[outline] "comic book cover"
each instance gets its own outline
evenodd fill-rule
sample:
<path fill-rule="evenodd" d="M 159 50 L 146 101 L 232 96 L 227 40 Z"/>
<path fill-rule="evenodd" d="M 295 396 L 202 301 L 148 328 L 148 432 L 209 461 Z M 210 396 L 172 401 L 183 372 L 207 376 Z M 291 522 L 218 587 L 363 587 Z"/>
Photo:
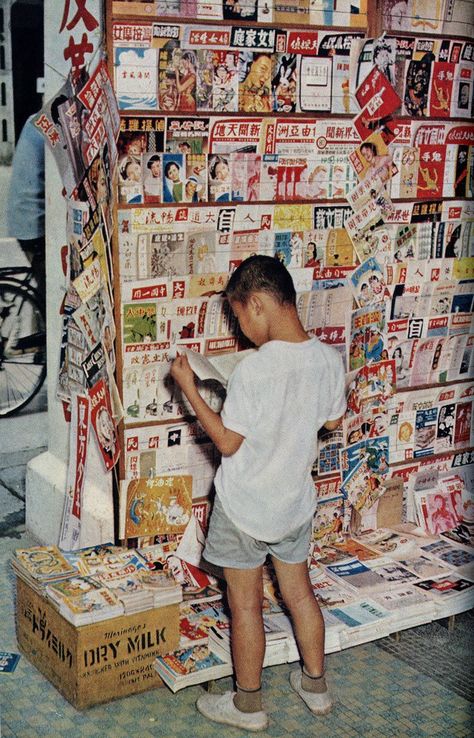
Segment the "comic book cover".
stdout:
<path fill-rule="evenodd" d="M 354 292 L 354 296 L 360 307 L 364 307 L 368 305 L 374 305 L 383 301 L 389 294 L 385 282 L 383 272 L 378 262 L 374 257 L 370 257 L 359 265 L 350 275 L 350 282 Z"/>
<path fill-rule="evenodd" d="M 437 339 L 427 339 L 425 340 L 420 340 L 417 344 L 412 363 L 409 386 L 413 387 L 429 383 L 430 379 L 435 350 L 438 343 Z"/>
<path fill-rule="evenodd" d="M 362 180 L 377 173 L 383 183 L 388 182 L 393 175 L 395 170 L 392 155 L 380 132 L 374 132 L 356 149 L 349 156 L 349 160 L 359 180 Z"/>
<path fill-rule="evenodd" d="M 123 325 L 123 340 L 125 345 L 143 345 L 152 343 L 156 343 L 159 339 L 157 328 L 157 316 L 158 308 L 156 302 L 143 302 L 139 304 L 124 303 L 122 307 Z M 162 333 L 160 337 L 164 337 Z"/>
<path fill-rule="evenodd" d="M 89 390 L 90 403 L 91 403 L 90 419 L 105 467 L 108 471 L 114 467 L 118 460 L 120 453 L 120 445 L 118 440 L 116 423 L 113 418 L 109 390 L 103 379 L 99 379 Z"/>
<path fill-rule="evenodd" d="M 166 119 L 166 153 L 181 154 L 185 155 L 192 166 L 194 163 L 193 157 L 207 154 L 208 150 L 209 122 L 209 118 L 205 117 L 196 118 L 180 117 L 179 118 L 168 116 Z M 203 160 L 199 159 L 197 161 L 201 162 Z"/>
<path fill-rule="evenodd" d="M 453 193 L 453 178 L 448 176 L 446 183 L 444 180 L 449 170 L 449 165 L 448 152 L 446 146 L 431 146 L 425 145 L 420 150 L 420 156 L 417 181 L 416 198 L 427 198 L 440 197 L 446 194 L 444 189 L 449 188 L 449 194 Z"/>
<path fill-rule="evenodd" d="M 249 113 L 267 113 L 273 111 L 272 90 L 272 58 L 270 54 L 260 52 L 242 51 L 239 57 L 239 111 Z"/>
<path fill-rule="evenodd" d="M 417 118 L 422 117 L 427 117 L 429 113 L 429 100 L 430 86 L 432 71 L 432 62 L 429 58 L 421 60 L 412 60 L 406 63 L 405 91 L 402 110 L 403 114 Z"/>
<path fill-rule="evenodd" d="M 377 399 L 367 407 L 364 407 L 360 413 L 351 416 L 346 414 L 343 423 L 344 434 L 346 445 L 350 445 L 364 439 L 389 435 L 389 426 L 390 416 L 385 405 L 376 405 Z"/>
<path fill-rule="evenodd" d="M 352 242 L 345 228 L 330 228 L 327 234 L 326 247 L 326 251 L 323 264 L 327 267 L 340 267 L 342 275 L 346 269 L 354 267 L 357 261 Z M 337 269 L 334 270 L 337 274 Z"/>
<path fill-rule="evenodd" d="M 456 414 L 454 434 L 454 445 L 469 444 L 471 443 L 472 429 L 472 401 L 466 401 L 464 402 L 458 402 L 456 406 Z"/>
<path fill-rule="evenodd" d="M 167 153 L 162 155 L 163 177 L 163 181 L 162 185 L 163 189 L 163 203 L 183 202 L 185 195 L 186 172 L 185 163 L 185 154 L 175 154 Z"/>
<path fill-rule="evenodd" d="M 178 111 L 187 114 L 196 112 L 197 64 L 196 52 L 192 49 L 183 50 L 176 39 L 164 36 L 169 39 L 163 43 L 163 39 L 158 40 L 160 45 L 159 51 L 158 98 L 159 109 L 168 112 Z M 167 33 L 166 26 L 163 31 Z"/>
<path fill-rule="evenodd" d="M 217 113 L 224 112 L 237 112 L 239 100 L 239 52 L 234 50 L 216 50 L 212 52 L 212 110 Z"/>
<path fill-rule="evenodd" d="M 320 545 L 326 545 L 340 539 L 341 537 L 344 514 L 344 502 L 342 494 L 331 498 L 324 498 L 319 500 L 313 520 L 312 533 L 312 541 L 316 542 Z"/>
<path fill-rule="evenodd" d="M 379 480 L 386 476 L 388 471 L 389 455 L 389 440 L 388 436 L 364 439 L 341 450 L 340 455 L 340 466 L 344 485 L 346 479 L 361 461 L 365 461 L 371 474 L 377 476 Z"/>
<path fill-rule="evenodd" d="M 114 47 L 114 56 L 115 90 L 119 109 L 124 110 L 142 109 L 147 110 L 156 110 L 158 106 L 158 58 L 157 49 L 140 46 L 121 46 L 119 41 Z M 145 34 L 150 35 L 150 30 L 147 26 Z"/>
<path fill-rule="evenodd" d="M 436 435 L 438 407 L 430 408 L 417 410 L 415 418 L 415 435 L 414 439 L 415 443 L 413 457 L 418 458 L 434 454 L 434 446 Z"/>
<path fill-rule="evenodd" d="M 373 505 L 384 490 L 379 478 L 371 472 L 370 468 L 366 459 L 361 459 L 353 468 L 342 483 L 341 490 L 346 498 L 354 509 L 360 512 L 364 508 L 369 509 Z"/>
<path fill-rule="evenodd" d="M 317 474 L 320 475 L 330 474 L 339 471 L 339 453 L 343 446 L 343 431 L 339 429 L 334 431 L 329 431 L 325 430 L 321 431 L 318 442 Z"/>
<path fill-rule="evenodd" d="M 116 332 L 112 305 L 107 287 L 105 285 L 101 285 L 94 295 L 80 305 L 74 312 L 72 316 L 76 324 L 85 337 L 87 348 L 90 350 L 100 342 L 102 343 L 108 354 L 111 359 L 113 356 L 113 349 L 112 345 Z"/>
<path fill-rule="evenodd" d="M 294 268 L 301 267 L 302 263 L 302 248 L 303 244 L 301 236 L 298 232 L 292 233 L 291 231 L 275 232 L 274 245 L 274 256 L 288 268 Z"/>
<path fill-rule="evenodd" d="M 137 252 L 138 264 L 138 279 L 152 279 L 156 277 L 165 277 L 182 276 L 190 273 L 190 259 L 186 248 L 185 233 L 181 231 L 176 231 L 172 233 L 165 232 L 139 235 Z"/>
<path fill-rule="evenodd" d="M 162 159 L 161 154 L 153 153 L 142 155 L 142 169 L 143 181 L 144 203 L 160 203 L 162 200 Z"/>
<path fill-rule="evenodd" d="M 58 545 L 63 550 L 75 550 L 79 546 L 81 527 L 81 515 L 84 485 L 86 477 L 85 472 L 88 455 L 88 450 L 90 406 L 89 396 L 76 394 L 71 400 L 71 418 L 69 434 L 70 451 L 66 483 L 66 491 L 61 520 Z"/>
<path fill-rule="evenodd" d="M 432 69 L 432 81 L 429 102 L 429 114 L 434 117 L 449 118 L 453 100 L 453 89 L 456 70 L 456 64 L 449 62 L 434 61 Z"/>
<path fill-rule="evenodd" d="M 122 115 L 120 122 L 120 129 L 117 144 L 118 153 L 121 158 L 126 155 L 140 159 L 141 155 L 147 153 L 160 153 L 164 151 L 164 146 L 165 118 L 157 116 L 144 116 Z"/>
<path fill-rule="evenodd" d="M 142 160 L 141 155 L 138 157 L 126 155 L 119 157 L 118 166 L 118 184 L 119 202 L 132 204 L 143 202 L 143 179 Z"/>
<path fill-rule="evenodd" d="M 227 202 L 231 201 L 232 185 L 231 164 L 229 156 L 221 155 L 211 155 L 208 160 L 208 198 L 209 202 Z"/>
<path fill-rule="evenodd" d="M 348 352 L 349 358 L 348 364 L 350 370 L 361 368 L 364 364 L 380 361 L 384 356 L 384 352 L 386 349 L 384 340 L 385 320 L 385 312 L 383 307 L 367 306 L 352 312 L 351 320 Z"/>
<path fill-rule="evenodd" d="M 231 200 L 253 202 L 260 199 L 261 162 L 262 158 L 260 155 L 252 153 L 237 152 L 230 155 L 231 177 Z"/>
<path fill-rule="evenodd" d="M 102 344 L 97 344 L 87 355 L 82 362 L 82 367 L 86 380 L 88 389 L 90 388 L 100 379 L 107 379 L 108 373 L 106 358 L 106 353 Z"/>
<path fill-rule="evenodd" d="M 193 478 L 193 498 L 201 500 L 208 497 L 219 461 L 215 448 L 195 421 L 187 423 L 177 422 L 158 426 L 130 429 L 125 431 L 124 456 L 126 479 L 161 475 L 171 472 L 182 472 L 189 470 Z M 200 514 L 200 518 L 205 527 L 207 517 Z"/>
<path fill-rule="evenodd" d="M 170 533 L 183 533 L 192 513 L 192 476 L 170 474 L 142 479 L 131 480 L 127 485 L 127 507 L 125 527 L 126 537 L 134 537 Z"/>
<path fill-rule="evenodd" d="M 294 54 L 287 54 L 277 53 L 274 57 L 273 62 L 274 68 L 272 82 L 272 92 L 274 103 L 274 110 L 279 113 L 288 113 L 295 112 L 297 99 L 297 82 L 298 78 L 297 71 L 297 56 Z M 305 78 L 306 85 L 308 83 Z"/>
<path fill-rule="evenodd" d="M 289 201 L 309 198 L 311 195 L 308 191 L 308 183 L 313 191 L 313 197 L 322 199 L 327 197 L 327 190 L 316 185 L 316 179 L 319 173 L 313 167 L 314 177 L 312 172 L 308 177 L 308 163 L 306 158 L 300 157 L 293 157 L 280 155 L 278 160 L 277 173 L 277 199 L 281 201 Z"/>
<path fill-rule="evenodd" d="M 402 102 L 396 91 L 384 74 L 375 66 L 356 92 L 356 98 L 361 108 L 361 112 L 354 118 L 354 124 L 362 140 L 368 138 L 373 131 L 388 132 L 385 125 L 390 122 L 391 117 L 399 108 Z"/>
<path fill-rule="evenodd" d="M 316 496 L 318 500 L 322 499 L 335 497 L 340 495 L 340 487 L 341 479 L 340 474 L 335 474 L 337 475 L 322 479 L 317 478 L 313 479 L 315 488 Z"/>
<path fill-rule="evenodd" d="M 440 406 L 437 421 L 436 441 L 435 444 L 436 453 L 440 453 L 453 447 L 454 441 L 455 414 L 456 408 L 456 403 L 449 403 Z"/>
<path fill-rule="evenodd" d="M 156 351 L 151 357 L 152 361 L 144 365 L 140 363 L 131 364 L 128 360 L 124 362 L 122 387 L 124 415 L 125 424 L 134 423 L 144 421 L 169 419 L 178 415 L 178 407 L 184 407 L 173 384 L 169 383 L 169 361 L 166 356 L 166 352 Z"/>
<path fill-rule="evenodd" d="M 206 230 L 194 230 L 187 235 L 187 249 L 192 265 L 192 274 L 196 275 L 228 273 L 230 255 L 228 234 L 221 234 L 214 231 Z"/>
<path fill-rule="evenodd" d="M 196 110 L 206 112 L 214 109 L 213 102 L 213 76 L 214 72 L 213 61 L 213 51 L 210 49 L 198 49 L 196 52 Z"/>
<path fill-rule="evenodd" d="M 380 196 L 375 196 L 368 199 L 365 204 L 346 221 L 346 230 L 360 261 L 380 253 L 381 257 L 386 253 L 388 248 L 387 241 L 389 236 L 380 205 Z M 386 203 L 386 197 L 382 198 Z"/>
<path fill-rule="evenodd" d="M 299 56 L 299 69 L 297 78 L 299 83 L 298 88 L 298 109 L 302 112 L 339 112 L 336 110 L 332 111 L 334 106 L 333 95 L 333 59 L 330 57 L 322 58 L 318 56 Z"/>
<path fill-rule="evenodd" d="M 317 335 L 319 339 L 336 347 L 342 349 L 342 358 L 345 363 L 345 341 L 346 331 L 345 327 L 346 317 L 352 306 L 352 294 L 349 286 L 340 286 L 333 289 L 312 291 L 308 293 L 307 308 L 302 320 L 304 327 L 310 334 Z"/>
<path fill-rule="evenodd" d="M 400 412 L 391 416 L 389 429 L 390 441 L 390 455 L 391 459 L 394 463 L 402 461 L 413 457 L 415 425 L 415 413 L 412 411 L 406 413 Z"/>
<path fill-rule="evenodd" d="M 357 373 L 354 380 L 354 384 L 358 399 L 358 404 L 362 410 L 369 407 L 372 408 L 384 405 L 395 392 L 395 382 L 396 378 L 395 367 L 395 362 L 391 359 L 370 364 L 361 368 Z M 382 434 L 375 432 L 371 432 L 368 434 L 372 437 Z"/>
<path fill-rule="evenodd" d="M 210 119 L 209 138 L 209 153 L 219 153 L 228 154 L 233 151 L 252 152 L 260 151 L 265 130 L 264 119 L 252 117 L 244 118 L 240 118 L 238 127 L 230 118 L 220 118 L 216 117 Z"/>

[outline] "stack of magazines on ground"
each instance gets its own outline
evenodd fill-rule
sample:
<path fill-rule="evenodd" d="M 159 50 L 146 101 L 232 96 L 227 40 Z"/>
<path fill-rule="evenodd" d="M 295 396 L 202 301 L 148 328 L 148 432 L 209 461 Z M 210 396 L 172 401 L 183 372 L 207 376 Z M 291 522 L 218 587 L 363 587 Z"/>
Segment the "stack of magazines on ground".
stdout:
<path fill-rule="evenodd" d="M 62 552 L 55 546 L 35 546 L 28 549 L 18 549 L 12 561 L 12 566 L 16 574 L 36 591 L 53 602 L 65 619 L 78 626 L 166 605 L 181 602 L 183 597 L 182 588 L 169 570 L 159 567 L 146 556 L 146 548 L 143 555 L 134 549 L 128 549 L 110 544 L 105 544 L 69 552 Z"/>
<path fill-rule="evenodd" d="M 12 567 L 17 575 L 29 585 L 37 593 L 42 594 L 46 585 L 61 581 L 70 577 L 77 573 L 76 569 L 64 556 L 56 546 L 37 546 L 26 549 L 17 549 L 12 560 Z"/>

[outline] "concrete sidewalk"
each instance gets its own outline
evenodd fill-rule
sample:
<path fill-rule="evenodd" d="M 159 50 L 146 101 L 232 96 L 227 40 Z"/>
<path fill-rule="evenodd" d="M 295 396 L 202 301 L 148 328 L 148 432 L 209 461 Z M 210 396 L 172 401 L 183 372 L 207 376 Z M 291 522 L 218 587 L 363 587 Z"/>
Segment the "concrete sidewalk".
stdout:
<path fill-rule="evenodd" d="M 46 428 L 47 424 L 47 401 L 46 384 L 29 405 L 16 415 L 0 418 L 0 432 L 1 436 L 0 451 L 0 537 L 20 538 L 24 530 L 25 516 L 25 488 L 26 466 L 30 460 L 46 450 L 45 442 L 47 438 Z"/>

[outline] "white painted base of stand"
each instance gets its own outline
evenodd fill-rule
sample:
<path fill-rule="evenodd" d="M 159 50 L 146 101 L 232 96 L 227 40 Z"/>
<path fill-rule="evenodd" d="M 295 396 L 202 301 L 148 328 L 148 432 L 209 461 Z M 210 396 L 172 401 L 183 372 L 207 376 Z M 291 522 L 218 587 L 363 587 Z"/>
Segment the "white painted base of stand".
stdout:
<path fill-rule="evenodd" d="M 43 545 L 57 545 L 59 537 L 66 485 L 67 466 L 49 451 L 32 459 L 27 466 L 26 481 L 26 527 L 28 532 Z M 99 487 L 86 479 L 81 516 L 81 530 L 80 547 L 90 546 L 114 541 L 113 522 L 113 508 L 111 484 L 111 475 L 106 479 L 101 480 L 103 486 Z"/>

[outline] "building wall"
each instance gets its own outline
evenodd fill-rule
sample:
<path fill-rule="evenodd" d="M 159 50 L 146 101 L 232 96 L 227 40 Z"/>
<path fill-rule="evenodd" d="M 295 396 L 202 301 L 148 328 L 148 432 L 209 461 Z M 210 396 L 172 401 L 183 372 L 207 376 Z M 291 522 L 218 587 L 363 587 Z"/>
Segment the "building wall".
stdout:
<path fill-rule="evenodd" d="M 13 83 L 12 74 L 12 54 L 10 29 L 11 7 L 11 0 L 0 0 L 0 165 L 7 165 L 11 163 L 15 141 L 14 120 Z"/>

